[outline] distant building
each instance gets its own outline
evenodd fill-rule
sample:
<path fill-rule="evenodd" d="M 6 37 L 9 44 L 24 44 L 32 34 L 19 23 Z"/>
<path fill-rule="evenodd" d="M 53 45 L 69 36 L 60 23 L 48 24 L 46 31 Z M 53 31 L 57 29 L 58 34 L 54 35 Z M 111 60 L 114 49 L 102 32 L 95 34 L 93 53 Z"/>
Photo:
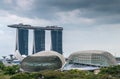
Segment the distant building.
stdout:
<path fill-rule="evenodd" d="M 118 64 L 120 65 L 120 57 L 117 57 L 115 58 Z"/>
<path fill-rule="evenodd" d="M 17 29 L 16 38 L 16 49 L 14 49 L 19 51 L 21 55 L 28 55 L 28 30 L 26 29 Z"/>
<path fill-rule="evenodd" d="M 13 54 L 8 55 L 11 57 L 9 59 L 7 56 L 3 56 L 3 59 L 0 60 L 0 63 L 2 63 L 6 66 L 7 66 L 20 65 L 20 61 L 15 58 Z"/>
<path fill-rule="evenodd" d="M 117 65 L 117 63 L 114 57 L 115 56 L 112 56 L 109 52 L 97 50 L 90 50 L 86 51 L 81 51 L 73 53 L 69 56 L 67 63 L 64 65 L 63 70 L 77 69 L 84 70 L 92 70 L 99 69 L 101 67 L 105 67 Z"/>
<path fill-rule="evenodd" d="M 38 71 L 47 70 L 57 70 L 61 68 L 65 62 L 65 61 L 64 57 L 60 54 L 56 52 L 52 51 L 41 51 L 43 52 L 36 53 L 23 59 L 21 63 L 21 69 L 24 71 L 34 72 Z"/>

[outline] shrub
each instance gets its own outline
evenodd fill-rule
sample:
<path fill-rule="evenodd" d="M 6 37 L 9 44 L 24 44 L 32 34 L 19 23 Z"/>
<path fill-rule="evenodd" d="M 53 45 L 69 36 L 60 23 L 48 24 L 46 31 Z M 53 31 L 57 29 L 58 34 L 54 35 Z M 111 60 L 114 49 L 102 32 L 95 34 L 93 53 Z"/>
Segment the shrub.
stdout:
<path fill-rule="evenodd" d="M 26 72 L 22 73 L 18 73 L 12 76 L 10 79 L 39 79 L 39 77 L 42 77 L 42 74 L 38 72 L 36 73 L 30 72 L 32 73 Z"/>
<path fill-rule="evenodd" d="M 8 66 L 4 68 L 4 74 L 12 75 L 18 73 L 19 71 L 19 66 L 18 65 L 14 65 L 12 66 Z"/>
<path fill-rule="evenodd" d="M 45 79 L 61 79 L 62 75 L 63 74 L 59 71 L 44 71 L 40 73 L 44 76 Z"/>
<path fill-rule="evenodd" d="M 68 70 L 70 71 L 65 71 L 63 77 L 65 79 L 69 78 L 70 79 L 85 79 L 85 76 L 87 76 L 87 72 L 86 71 L 74 70 Z"/>
<path fill-rule="evenodd" d="M 25 73 L 21 73 L 17 74 L 11 77 L 10 79 L 34 79 L 29 75 L 31 74 Z"/>
<path fill-rule="evenodd" d="M 0 70 L 4 70 L 5 67 L 1 61 L 0 64 Z"/>
<path fill-rule="evenodd" d="M 65 72 L 57 71 L 48 71 L 40 72 L 44 77 L 46 79 L 87 79 L 84 77 L 88 76 L 89 73 L 86 71 L 75 70 L 72 70 L 68 71 L 63 71 Z"/>
<path fill-rule="evenodd" d="M 92 72 L 86 71 L 75 70 L 63 71 L 65 72 L 57 71 L 43 71 L 35 73 L 31 72 L 33 73 L 18 73 L 10 78 L 11 79 L 38 79 L 38 77 L 44 76 L 44 79 L 120 79 L 120 74 L 119 76 L 120 70 L 120 66 L 113 66 L 115 67 L 102 68 L 100 73 L 96 75 Z"/>
<path fill-rule="evenodd" d="M 114 77 L 118 77 L 119 79 L 120 75 L 119 72 L 120 74 L 120 65 L 116 65 L 118 66 L 113 66 L 105 68 L 102 68 L 99 74 L 106 74 L 110 75 Z"/>

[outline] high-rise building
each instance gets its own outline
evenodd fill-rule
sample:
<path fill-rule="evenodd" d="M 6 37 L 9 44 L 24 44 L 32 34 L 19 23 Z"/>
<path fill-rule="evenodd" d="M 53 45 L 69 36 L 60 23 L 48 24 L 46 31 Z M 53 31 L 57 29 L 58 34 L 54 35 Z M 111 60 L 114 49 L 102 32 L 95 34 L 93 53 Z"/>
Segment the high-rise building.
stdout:
<path fill-rule="evenodd" d="M 12 25 L 8 25 L 8 27 L 15 28 L 17 28 L 16 45 L 16 50 L 17 50 L 19 51 L 21 55 L 28 55 L 28 31 L 29 29 L 33 30 L 34 35 L 33 40 L 33 50 L 32 52 L 33 54 L 38 52 L 46 50 L 45 49 L 45 32 L 46 30 L 50 30 L 51 32 L 51 50 L 58 52 L 61 54 L 63 54 L 62 45 L 62 32 L 63 28 L 62 27 L 52 26 L 40 27 L 28 25 L 18 24 L 14 24 Z"/>
<path fill-rule="evenodd" d="M 63 53 L 62 46 L 62 30 L 54 29 L 56 30 L 51 30 L 51 50 L 59 52 L 61 55 Z"/>
<path fill-rule="evenodd" d="M 18 50 L 19 51 L 21 55 L 28 55 L 28 30 L 27 29 L 17 28 L 16 37 L 16 50 Z"/>
<path fill-rule="evenodd" d="M 34 33 L 33 44 L 33 54 L 41 51 L 45 50 L 45 30 L 38 30 L 34 29 Z"/>

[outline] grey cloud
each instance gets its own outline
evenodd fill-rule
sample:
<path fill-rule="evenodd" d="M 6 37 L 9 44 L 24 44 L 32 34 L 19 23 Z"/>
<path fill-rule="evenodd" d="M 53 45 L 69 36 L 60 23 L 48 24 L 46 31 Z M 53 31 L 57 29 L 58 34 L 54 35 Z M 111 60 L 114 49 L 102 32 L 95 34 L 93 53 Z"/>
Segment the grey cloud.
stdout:
<path fill-rule="evenodd" d="M 2 6 L 1 9 L 8 10 L 9 12 L 20 16 L 32 18 L 36 18 L 34 17 L 47 19 L 49 20 L 56 19 L 56 18 L 55 14 L 59 12 L 71 11 L 77 9 L 79 9 L 81 12 L 80 17 L 91 18 L 96 19 L 96 21 L 101 21 L 102 17 L 104 19 L 102 20 L 106 19 L 106 24 L 107 23 L 111 23 L 111 22 L 115 23 L 118 22 L 119 19 L 116 16 L 116 18 L 113 16 L 120 14 L 120 9 L 119 11 L 120 6 L 119 3 L 120 5 L 120 0 L 34 0 L 35 2 L 33 4 L 34 7 L 30 7 L 32 8 L 29 10 L 25 10 L 27 11 L 20 9 L 16 10 L 15 7 L 17 7 L 15 0 L 12 0 L 15 2 L 12 4 L 5 4 L 5 3 L 1 1 L 0 4 Z M 113 17 L 115 18 L 113 19 L 115 20 L 110 20 L 107 18 L 104 18 L 104 16 L 110 16 L 110 18 Z M 105 23 L 105 22 L 101 22 L 104 23 Z"/>
<path fill-rule="evenodd" d="M 76 0 L 72 1 L 74 0 L 68 0 L 70 1 L 64 0 L 66 1 L 61 1 L 57 2 L 59 1 L 54 2 L 56 1 L 50 2 L 51 1 L 48 2 L 50 6 L 51 3 L 51 6 L 57 7 L 62 10 L 75 10 L 73 9 L 87 10 L 85 11 L 89 13 L 90 10 L 91 14 L 95 14 L 95 12 L 99 14 L 100 12 L 102 15 L 106 14 L 104 15 L 109 14 L 119 14 L 120 12 L 119 7 L 120 9 L 120 5 L 118 4 L 120 4 L 120 0 Z M 90 14 L 85 13 L 88 15 Z"/>

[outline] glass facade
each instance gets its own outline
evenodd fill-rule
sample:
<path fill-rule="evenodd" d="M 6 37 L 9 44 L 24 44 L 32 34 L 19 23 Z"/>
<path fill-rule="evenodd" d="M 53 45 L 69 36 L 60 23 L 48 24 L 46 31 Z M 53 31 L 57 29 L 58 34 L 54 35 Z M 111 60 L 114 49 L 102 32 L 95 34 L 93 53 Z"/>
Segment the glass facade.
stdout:
<path fill-rule="evenodd" d="M 79 63 L 71 62 L 67 62 L 69 63 L 66 63 L 62 69 L 63 70 L 69 70 L 74 69 L 87 70 L 92 70 L 100 68 L 94 65 L 91 65 Z"/>
<path fill-rule="evenodd" d="M 114 57 L 115 56 L 113 56 L 109 53 L 105 51 L 79 51 L 81 52 L 76 52 L 70 55 L 66 64 L 64 65 L 63 70 L 76 69 L 74 68 L 79 69 L 80 69 L 80 68 L 84 70 L 85 68 L 89 70 L 94 69 L 92 70 L 97 69 L 100 67 L 106 67 L 110 66 L 117 65 L 117 63 Z"/>
<path fill-rule="evenodd" d="M 33 54 L 38 52 L 41 51 L 45 50 L 45 30 L 34 30 L 34 37 L 33 50 Z"/>
<path fill-rule="evenodd" d="M 51 39 L 52 45 L 51 50 L 59 52 L 61 55 L 63 53 L 62 46 L 62 30 L 51 30 Z"/>
<path fill-rule="evenodd" d="M 109 59 L 106 57 L 102 55 L 95 54 L 91 55 L 87 54 L 89 55 L 83 55 L 85 54 L 81 55 L 79 57 L 79 55 L 71 58 L 72 62 L 76 63 L 89 64 L 99 66 L 108 66 L 112 64 L 110 62 L 109 64 Z"/>
<path fill-rule="evenodd" d="M 100 51 L 95 53 L 93 50 L 93 54 L 91 51 L 90 53 L 82 52 L 78 53 L 80 52 L 70 55 L 69 59 L 72 60 L 68 62 L 70 62 L 73 61 L 71 62 L 78 63 L 87 64 L 91 65 L 100 66 L 105 66 L 116 65 L 116 60 L 115 59 L 110 53 L 106 52 L 101 52 L 100 54 Z"/>
<path fill-rule="evenodd" d="M 23 55 L 28 55 L 28 30 L 26 29 L 22 29 L 18 28 L 17 31 L 16 45 L 16 50 L 19 50 L 20 54 Z"/>
<path fill-rule="evenodd" d="M 35 71 L 48 70 L 53 70 L 60 69 L 62 66 L 62 62 L 58 56 L 36 56 L 38 57 L 34 56 L 36 57 L 32 56 L 30 56 L 26 58 L 22 61 L 21 66 L 21 68 L 25 71 L 30 71 L 31 72 Z"/>

